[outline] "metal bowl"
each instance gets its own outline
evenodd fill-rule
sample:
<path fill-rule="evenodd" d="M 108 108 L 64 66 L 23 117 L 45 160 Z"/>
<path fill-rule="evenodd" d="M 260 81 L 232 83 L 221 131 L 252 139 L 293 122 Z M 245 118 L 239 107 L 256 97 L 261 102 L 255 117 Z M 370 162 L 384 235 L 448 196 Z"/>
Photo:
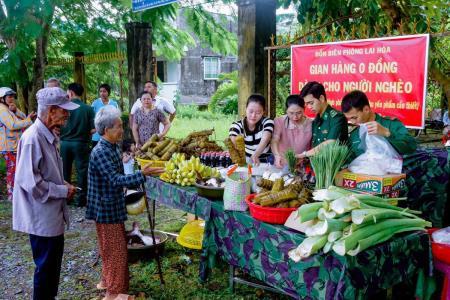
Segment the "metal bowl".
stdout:
<path fill-rule="evenodd" d="M 143 245 L 135 246 L 127 245 L 128 253 L 128 262 L 136 262 L 140 260 L 145 261 L 151 260 L 156 257 L 156 250 L 158 250 L 160 256 L 162 256 L 165 248 L 165 244 L 168 239 L 167 235 L 164 233 L 156 230 L 154 231 L 155 239 L 158 238 L 159 242 L 153 245 Z M 151 237 L 151 232 L 147 230 L 140 230 L 142 234 Z M 136 242 L 141 241 L 136 235 Z M 127 236 L 127 242 L 129 239 Z M 129 233 L 130 231 L 126 232 Z"/>
<path fill-rule="evenodd" d="M 198 195 L 210 199 L 215 199 L 220 200 L 218 199 L 223 199 L 224 189 L 223 187 L 213 187 L 197 184 L 199 183 L 195 183 L 195 187 L 196 185 Z"/>

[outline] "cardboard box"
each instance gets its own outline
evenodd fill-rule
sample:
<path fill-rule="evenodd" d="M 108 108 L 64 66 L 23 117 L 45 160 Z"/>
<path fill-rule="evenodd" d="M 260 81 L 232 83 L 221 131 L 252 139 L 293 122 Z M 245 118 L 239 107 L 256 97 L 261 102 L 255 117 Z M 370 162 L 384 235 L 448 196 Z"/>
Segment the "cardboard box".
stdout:
<path fill-rule="evenodd" d="M 375 176 L 363 174 L 359 174 L 353 173 L 346 169 L 341 171 L 336 175 L 335 182 L 336 186 L 339 186 L 347 189 L 359 191 L 368 193 L 373 194 L 389 194 L 388 198 L 400 194 L 396 192 L 406 189 L 406 174 L 389 174 L 381 176 Z"/>

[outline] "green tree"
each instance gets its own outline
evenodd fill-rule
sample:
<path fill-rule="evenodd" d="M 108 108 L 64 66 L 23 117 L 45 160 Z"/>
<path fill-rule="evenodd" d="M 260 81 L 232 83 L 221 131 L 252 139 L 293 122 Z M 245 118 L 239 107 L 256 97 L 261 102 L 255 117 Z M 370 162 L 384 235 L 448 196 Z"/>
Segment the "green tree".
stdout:
<path fill-rule="evenodd" d="M 222 106 L 229 101 L 237 100 L 238 90 L 238 71 L 232 71 L 234 72 L 220 74 L 218 81 L 220 84 L 215 93 L 211 97 L 210 101 L 208 105 L 208 110 L 212 112 L 216 112 L 221 111 L 221 106 Z M 237 111 L 237 105 L 236 107 L 236 113 Z"/>
<path fill-rule="evenodd" d="M 163 55 L 170 60 L 179 60 L 187 47 L 195 44 L 194 36 L 197 36 L 202 45 L 212 46 L 214 51 L 224 54 L 237 53 L 237 39 L 233 34 L 225 29 L 223 20 L 216 20 L 200 6 L 183 10 L 193 34 L 177 29 L 174 22 L 180 10 L 178 4 L 167 5 L 139 13 L 131 13 L 130 1 L 110 0 L 99 1 L 91 0 L 5 0 L 0 3 L 0 83 L 13 86 L 18 90 L 20 108 L 26 110 L 34 110 L 36 106 L 35 93 L 42 86 L 48 57 L 71 57 L 75 51 L 82 51 L 88 54 L 115 51 L 118 46 L 124 48 L 123 43 L 118 43 L 116 39 L 125 37 L 124 25 L 131 21 L 142 21 L 151 23 L 153 30 L 153 41 L 158 55 Z M 89 67 L 93 73 L 97 72 L 96 83 L 101 78 L 108 82 L 108 77 L 113 64 L 104 64 L 99 67 Z M 51 68 L 52 72 L 59 74 L 64 78 L 70 79 L 71 65 Z M 89 81 L 87 86 L 95 84 Z"/>
<path fill-rule="evenodd" d="M 341 0 L 330 1 L 309 0 L 279 0 L 279 5 L 286 7 L 292 4 L 297 6 L 298 13 L 297 17 L 301 27 L 301 34 L 313 31 L 314 28 L 322 28 L 326 30 L 327 34 L 337 40 L 341 39 L 341 32 L 350 32 L 356 28 L 356 37 L 364 37 L 365 30 L 371 36 L 375 37 L 390 34 L 407 34 L 417 32 L 427 32 L 428 28 L 432 32 L 449 31 L 450 27 L 449 21 L 450 9 L 448 1 L 436 0 Z M 448 58 L 450 54 L 450 42 L 448 37 L 437 37 L 431 39 L 430 50 L 429 73 L 432 79 L 440 84 L 450 102 L 450 71 Z M 307 40 L 314 43 L 314 35 L 308 35 Z"/>

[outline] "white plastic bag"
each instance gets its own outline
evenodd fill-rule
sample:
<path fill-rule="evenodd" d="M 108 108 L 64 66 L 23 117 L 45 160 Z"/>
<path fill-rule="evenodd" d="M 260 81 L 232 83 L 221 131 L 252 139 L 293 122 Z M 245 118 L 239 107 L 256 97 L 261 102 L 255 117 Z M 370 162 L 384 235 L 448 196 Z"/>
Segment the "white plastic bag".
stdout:
<path fill-rule="evenodd" d="M 384 137 L 377 135 L 369 135 L 367 132 L 367 127 L 364 123 L 360 125 L 359 133 L 361 141 L 360 148 L 365 151 L 365 152 L 352 161 L 349 166 L 349 170 L 354 173 L 372 175 L 385 175 L 389 173 L 399 174 L 402 170 L 403 159 L 388 141 Z"/>
<path fill-rule="evenodd" d="M 438 243 L 450 245 L 450 227 L 446 227 L 438 230 L 432 233 L 432 235 L 433 241 Z"/>

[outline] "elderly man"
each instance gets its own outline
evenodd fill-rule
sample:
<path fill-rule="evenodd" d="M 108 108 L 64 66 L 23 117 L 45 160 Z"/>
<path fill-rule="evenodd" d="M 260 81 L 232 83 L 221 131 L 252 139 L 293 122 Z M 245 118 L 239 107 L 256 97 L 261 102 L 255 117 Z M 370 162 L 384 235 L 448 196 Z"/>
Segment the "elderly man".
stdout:
<path fill-rule="evenodd" d="M 16 180 L 13 195 L 13 230 L 24 232 L 29 234 L 33 257 L 36 266 L 34 276 L 34 286 L 33 299 L 54 299 L 57 295 L 64 244 L 64 224 L 69 222 L 66 204 L 66 200 L 72 198 L 76 191 L 75 187 L 65 182 L 63 176 L 63 167 L 58 148 L 58 137 L 54 135 L 65 123 L 69 116 L 69 111 L 78 108 L 77 104 L 70 102 L 65 92 L 57 87 L 40 89 L 37 93 L 38 107 L 38 119 L 24 133 L 19 142 L 17 152 L 17 161 Z"/>
<path fill-rule="evenodd" d="M 86 218 L 96 221 L 96 226 L 100 255 L 102 259 L 102 278 L 96 288 L 108 290 L 105 299 L 116 299 L 116 297 L 127 299 L 128 295 L 129 279 L 127 256 L 127 245 L 124 222 L 127 217 L 123 188 L 136 186 L 143 183 L 146 175 L 157 175 L 163 173 L 163 168 L 153 168 L 149 165 L 145 166 L 143 170 L 130 175 L 124 175 L 124 171 L 119 147 L 117 143 L 121 141 L 123 134 L 123 126 L 120 111 L 115 107 L 108 105 L 99 110 L 95 118 L 95 127 L 101 137 L 98 143 L 91 152 L 88 173 L 88 189 Z"/>

